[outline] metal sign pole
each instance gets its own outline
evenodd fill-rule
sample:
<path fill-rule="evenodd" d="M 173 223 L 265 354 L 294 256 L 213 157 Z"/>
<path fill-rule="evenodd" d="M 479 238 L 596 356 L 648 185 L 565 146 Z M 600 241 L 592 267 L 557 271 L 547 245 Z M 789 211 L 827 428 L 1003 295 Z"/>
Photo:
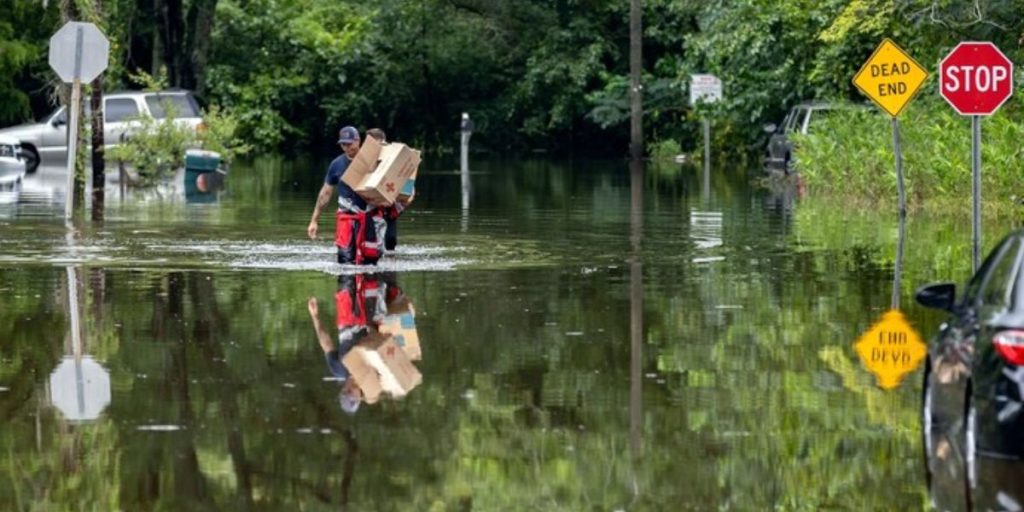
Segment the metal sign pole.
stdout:
<path fill-rule="evenodd" d="M 704 151 L 704 170 L 705 174 L 710 174 L 710 120 L 706 116 L 703 120 L 703 129 Z"/>
<path fill-rule="evenodd" d="M 899 122 L 897 117 L 892 117 L 892 127 L 894 151 L 897 177 L 898 203 L 899 215 L 902 220 L 906 215 L 906 201 L 902 154 Z"/>
<path fill-rule="evenodd" d="M 900 303 L 902 261 L 904 250 L 905 227 L 906 217 L 906 199 L 900 131 L 898 117 L 892 117 L 892 131 L 897 180 L 899 219 L 899 226 L 897 252 L 894 273 L 894 279 L 891 303 L 891 309 L 899 309 Z"/>
<path fill-rule="evenodd" d="M 906 218 L 902 215 L 899 219 L 898 230 L 898 239 L 896 259 L 894 269 L 894 273 L 893 288 L 891 300 L 891 309 L 899 309 L 900 307 L 902 270 L 905 247 L 906 223 Z"/>
<path fill-rule="evenodd" d="M 981 210 L 980 212 L 981 193 L 981 116 L 977 115 L 972 115 L 972 155 L 973 195 L 973 268 L 976 272 L 980 265 L 981 227 Z"/>

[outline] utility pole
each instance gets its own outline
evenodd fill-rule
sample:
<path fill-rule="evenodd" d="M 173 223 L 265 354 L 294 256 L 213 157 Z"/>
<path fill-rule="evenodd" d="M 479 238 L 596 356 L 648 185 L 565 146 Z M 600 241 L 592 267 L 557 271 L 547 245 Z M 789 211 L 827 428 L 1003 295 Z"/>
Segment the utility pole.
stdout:
<path fill-rule="evenodd" d="M 636 160 L 642 159 L 644 155 L 642 123 L 642 86 L 641 82 L 642 66 L 642 0 L 631 0 L 630 9 L 630 107 L 631 111 L 630 150 L 631 159 Z"/>

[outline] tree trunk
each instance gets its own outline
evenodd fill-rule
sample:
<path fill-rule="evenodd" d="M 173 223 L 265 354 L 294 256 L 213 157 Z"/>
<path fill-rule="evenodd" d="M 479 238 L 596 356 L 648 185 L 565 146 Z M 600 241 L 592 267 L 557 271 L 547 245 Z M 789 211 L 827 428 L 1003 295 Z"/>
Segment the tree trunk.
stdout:
<path fill-rule="evenodd" d="M 105 199 L 105 150 L 104 115 L 102 107 L 103 81 L 105 73 L 101 73 L 92 83 L 90 107 L 91 112 L 92 148 L 92 220 L 101 223 L 104 217 Z"/>
<path fill-rule="evenodd" d="M 631 115 L 630 154 L 632 159 L 640 159 L 644 157 L 642 122 L 642 86 L 641 82 L 642 66 L 642 0 L 631 0 L 630 7 L 630 101 Z"/>
<path fill-rule="evenodd" d="M 210 41 L 214 24 L 215 12 L 218 0 L 193 0 L 190 6 L 186 22 L 188 32 L 187 59 L 187 66 L 183 75 L 182 86 L 195 91 L 201 96 L 205 93 L 204 76 L 210 49 Z"/>
<path fill-rule="evenodd" d="M 158 78 L 161 74 L 161 69 L 164 65 L 164 59 L 162 21 L 163 4 L 162 0 L 151 0 L 152 12 L 152 51 L 150 75 Z"/>
<path fill-rule="evenodd" d="M 179 88 L 182 84 L 182 70 L 184 59 L 181 54 L 184 42 L 182 37 L 183 31 L 182 0 L 162 0 L 162 10 L 159 14 L 162 20 L 163 47 L 169 85 Z"/>

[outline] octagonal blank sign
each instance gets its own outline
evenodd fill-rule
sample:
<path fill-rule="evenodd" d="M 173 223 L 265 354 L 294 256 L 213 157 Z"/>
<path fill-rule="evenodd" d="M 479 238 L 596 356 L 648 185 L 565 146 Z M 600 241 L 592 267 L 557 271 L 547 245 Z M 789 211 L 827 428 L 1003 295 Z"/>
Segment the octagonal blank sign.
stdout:
<path fill-rule="evenodd" d="M 83 82 L 90 82 L 106 69 L 108 65 L 110 48 L 109 41 L 94 24 L 79 22 L 68 22 L 50 38 L 49 59 L 50 65 L 63 81 L 70 83 L 77 79 Z"/>

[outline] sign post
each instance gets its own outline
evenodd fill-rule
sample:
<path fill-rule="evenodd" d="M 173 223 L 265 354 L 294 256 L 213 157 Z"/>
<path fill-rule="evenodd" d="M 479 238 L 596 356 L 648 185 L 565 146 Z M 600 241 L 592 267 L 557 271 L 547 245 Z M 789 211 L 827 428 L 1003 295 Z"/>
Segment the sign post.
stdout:
<path fill-rule="evenodd" d="M 875 375 L 879 386 L 886 390 L 896 388 L 907 373 L 913 371 L 925 356 L 926 347 L 899 310 L 902 266 L 904 247 L 906 210 L 906 196 L 899 120 L 899 116 L 920 89 L 928 74 L 927 70 L 887 37 L 875 50 L 853 78 L 854 85 L 891 117 L 892 136 L 897 182 L 899 220 L 899 234 L 890 310 L 856 342 L 855 348 L 864 366 Z"/>
<path fill-rule="evenodd" d="M 108 66 L 109 54 L 109 41 L 93 23 L 68 22 L 50 38 L 49 59 L 50 66 L 59 76 L 63 82 L 72 84 L 71 99 L 68 109 L 67 184 L 67 198 L 65 208 L 65 219 L 71 219 L 73 207 L 74 170 L 77 151 L 77 140 L 82 82 L 91 82 Z"/>
<path fill-rule="evenodd" d="M 690 106 L 696 106 L 699 102 L 710 103 L 716 103 L 722 99 L 722 82 L 717 76 L 708 74 L 696 74 L 691 76 L 690 95 Z M 710 172 L 710 120 L 705 116 L 702 121 L 703 129 L 704 155 L 704 169 L 705 177 L 709 176 Z"/>
<path fill-rule="evenodd" d="M 927 71 L 908 54 L 886 37 L 853 78 L 854 85 L 892 118 L 893 141 L 896 165 L 899 212 L 901 218 L 906 215 L 906 203 L 902 156 L 898 116 L 914 97 L 928 76 Z"/>
<path fill-rule="evenodd" d="M 980 196 L 981 192 L 981 117 L 993 114 L 1013 94 L 1013 63 L 994 44 L 987 42 L 961 42 L 940 62 L 940 94 L 959 114 L 972 117 L 972 138 L 973 244 L 972 257 L 973 269 L 977 270 L 980 264 L 981 228 Z"/>

